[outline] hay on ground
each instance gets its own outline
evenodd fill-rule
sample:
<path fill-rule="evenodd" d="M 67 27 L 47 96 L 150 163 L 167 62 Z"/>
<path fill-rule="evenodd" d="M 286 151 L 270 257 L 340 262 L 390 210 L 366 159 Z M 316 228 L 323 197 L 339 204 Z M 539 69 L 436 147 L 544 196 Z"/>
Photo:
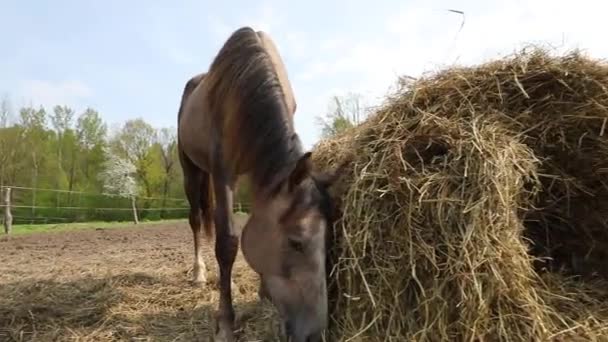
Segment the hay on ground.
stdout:
<path fill-rule="evenodd" d="M 335 225 L 332 255 L 331 291 L 332 296 L 330 340 L 373 341 L 483 341 L 608 340 L 608 265 L 608 186 L 605 181 L 608 170 L 608 66 L 576 52 L 556 57 L 539 48 L 476 67 L 450 69 L 417 81 L 395 95 L 362 125 L 315 146 L 315 164 L 321 169 L 332 167 L 349 158 L 351 167 L 335 191 L 342 213 Z"/>
<path fill-rule="evenodd" d="M 195 285 L 190 283 L 192 275 L 192 236 L 187 220 L 180 223 L 128 226 L 117 229 L 85 229 L 66 232 L 34 233 L 0 240 L 0 253 L 4 258 L 0 264 L 0 341 L 171 341 L 175 342 L 208 341 L 213 337 L 216 311 L 219 302 L 218 269 L 213 256 L 213 244 L 202 244 L 202 255 L 208 266 L 209 284 Z M 273 340 L 279 330 L 275 307 L 266 301 L 260 302 L 257 295 L 258 277 L 238 253 L 233 270 L 233 297 L 237 323 L 235 332 L 239 341 Z M 235 224 L 240 228 L 247 216 L 235 215 Z"/>

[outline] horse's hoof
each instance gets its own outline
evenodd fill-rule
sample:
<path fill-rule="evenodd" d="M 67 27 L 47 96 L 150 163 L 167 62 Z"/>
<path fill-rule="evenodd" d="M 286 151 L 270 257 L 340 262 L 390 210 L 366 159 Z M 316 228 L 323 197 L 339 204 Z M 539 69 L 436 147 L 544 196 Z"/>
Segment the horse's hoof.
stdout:
<path fill-rule="evenodd" d="M 202 275 L 194 276 L 190 281 L 192 285 L 196 286 L 200 286 L 204 285 L 208 283 L 208 281 L 207 277 L 201 274 Z"/>
<path fill-rule="evenodd" d="M 189 282 L 195 287 L 199 287 L 203 286 L 207 284 L 207 280 L 205 279 L 194 279 Z"/>
<path fill-rule="evenodd" d="M 206 273 L 207 272 L 202 272 L 198 271 L 200 272 L 194 272 L 193 276 L 192 274 L 191 283 L 193 283 L 195 285 L 201 285 L 206 284 L 208 283 L 208 279 Z"/>
<path fill-rule="evenodd" d="M 236 340 L 233 331 L 225 325 L 219 325 L 219 328 L 216 333 L 214 337 L 214 342 L 235 342 Z"/>
<path fill-rule="evenodd" d="M 271 299 L 265 286 L 264 282 L 260 279 L 260 281 L 258 289 L 258 297 L 260 301 L 260 302 L 264 302 L 265 300 L 270 301 Z"/>
<path fill-rule="evenodd" d="M 272 300 L 271 299 L 268 293 L 264 287 L 260 286 L 258 290 L 258 297 L 260 302 L 268 301 Z"/>

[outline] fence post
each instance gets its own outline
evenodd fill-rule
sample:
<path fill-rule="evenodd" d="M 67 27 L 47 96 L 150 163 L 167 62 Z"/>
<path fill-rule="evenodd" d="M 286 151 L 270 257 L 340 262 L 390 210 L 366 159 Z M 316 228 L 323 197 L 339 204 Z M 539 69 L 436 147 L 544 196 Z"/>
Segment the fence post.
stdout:
<path fill-rule="evenodd" d="M 138 221 L 138 216 L 137 212 L 135 196 L 131 196 L 131 200 L 133 213 L 134 223 L 136 224 L 140 223 Z"/>
<path fill-rule="evenodd" d="M 10 186 L 5 188 L 4 207 L 4 222 L 5 234 L 9 235 L 11 233 L 12 227 L 12 222 L 13 218 L 11 212 L 11 190 Z"/>

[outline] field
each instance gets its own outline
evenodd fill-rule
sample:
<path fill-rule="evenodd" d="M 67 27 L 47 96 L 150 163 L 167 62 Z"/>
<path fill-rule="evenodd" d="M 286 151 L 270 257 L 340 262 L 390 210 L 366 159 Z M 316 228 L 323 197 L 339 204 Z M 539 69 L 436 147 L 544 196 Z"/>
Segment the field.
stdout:
<path fill-rule="evenodd" d="M 211 244 L 205 244 L 204 256 L 208 266 L 209 285 L 194 287 L 189 283 L 193 258 L 191 232 L 186 221 L 118 227 L 109 225 L 93 225 L 54 232 L 32 232 L 17 234 L 9 239 L 3 236 L 0 240 L 0 341 L 73 341 L 208 341 L 219 296 L 216 281 L 217 268 Z M 240 339 L 244 341 L 266 341 L 274 330 L 271 306 L 258 301 L 257 294 L 258 278 L 246 264 L 239 252 L 233 272 L 233 293 Z M 237 215 L 235 222 L 240 228 L 246 217 Z"/>

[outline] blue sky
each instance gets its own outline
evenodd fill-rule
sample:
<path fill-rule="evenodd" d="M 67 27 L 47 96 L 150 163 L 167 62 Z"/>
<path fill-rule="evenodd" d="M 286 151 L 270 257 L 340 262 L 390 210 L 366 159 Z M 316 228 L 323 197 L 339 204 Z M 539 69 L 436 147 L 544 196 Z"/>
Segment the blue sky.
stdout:
<path fill-rule="evenodd" d="M 369 104 L 375 104 L 400 74 L 415 76 L 454 64 L 471 64 L 513 51 L 526 42 L 545 42 L 564 48 L 580 47 L 595 57 L 608 57 L 608 46 L 602 33 L 608 32 L 608 23 L 604 17 L 608 11 L 608 2 L 598 0 L 560 1 L 426 1 L 303 1 L 288 3 L 284 1 L 138 1 L 3 0 L 0 4 L 0 94 L 8 95 L 14 108 L 26 104 L 43 105 L 66 104 L 80 111 L 89 105 L 98 110 L 110 125 L 123 123 L 126 119 L 141 117 L 157 127 L 176 125 L 176 112 L 184 83 L 189 77 L 206 69 L 217 50 L 232 31 L 244 24 L 269 32 L 276 42 L 287 67 L 297 100 L 296 126 L 307 148 L 317 141 L 319 131 L 314 118 L 326 112 L 330 96 L 352 91 L 364 94 Z M 460 29 L 463 17 L 447 9 L 465 11 L 465 25 Z"/>

